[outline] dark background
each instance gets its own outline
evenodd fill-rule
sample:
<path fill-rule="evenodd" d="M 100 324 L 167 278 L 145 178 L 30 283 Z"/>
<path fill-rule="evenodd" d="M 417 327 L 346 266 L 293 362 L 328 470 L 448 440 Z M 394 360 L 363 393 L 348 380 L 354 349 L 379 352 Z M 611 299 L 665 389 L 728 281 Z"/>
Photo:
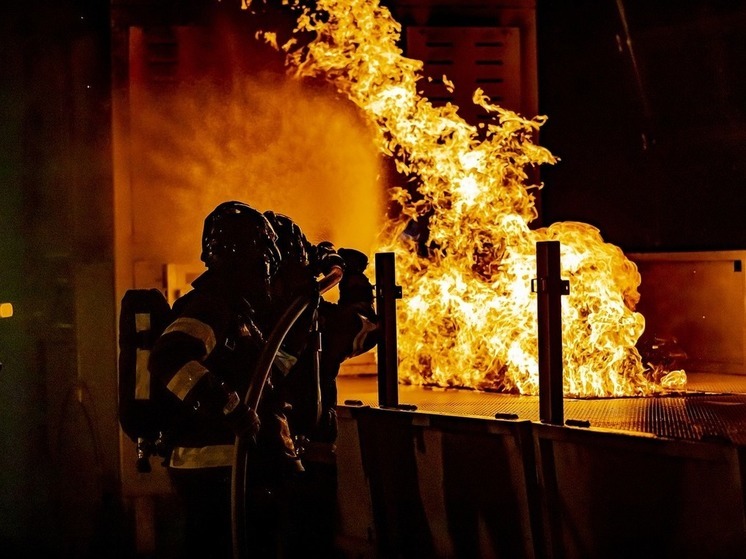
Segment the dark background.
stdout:
<path fill-rule="evenodd" d="M 539 0 L 537 9 L 540 112 L 550 117 L 542 129 L 540 142 L 562 160 L 554 166 L 544 168 L 543 215 L 545 223 L 575 219 L 598 226 L 606 240 L 629 252 L 744 249 L 746 245 L 746 198 L 743 194 L 746 180 L 746 3 L 740 1 L 694 0 L 671 1 L 621 0 L 554 1 Z M 624 31 L 622 15 L 626 16 L 628 35 Z M 633 54 L 624 45 L 630 40 Z"/>

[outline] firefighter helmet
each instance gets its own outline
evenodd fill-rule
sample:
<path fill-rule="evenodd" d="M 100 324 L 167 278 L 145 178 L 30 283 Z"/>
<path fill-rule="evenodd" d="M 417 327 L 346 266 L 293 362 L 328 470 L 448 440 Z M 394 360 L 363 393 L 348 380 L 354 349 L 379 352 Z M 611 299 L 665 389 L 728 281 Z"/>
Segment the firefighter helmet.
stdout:
<path fill-rule="evenodd" d="M 201 259 L 209 269 L 230 270 L 237 268 L 255 271 L 264 268 L 266 281 L 277 272 L 281 258 L 276 242 L 279 238 L 270 223 L 262 213 L 244 203 L 236 201 L 229 201 L 220 204 L 206 217 L 203 230 Z"/>
<path fill-rule="evenodd" d="M 283 261 L 291 262 L 305 266 L 309 264 L 309 259 L 308 250 L 309 244 L 306 237 L 298 225 L 291 218 L 286 215 L 270 211 L 265 211 L 264 215 L 268 220 L 278 235 L 277 245 L 282 255 Z"/>

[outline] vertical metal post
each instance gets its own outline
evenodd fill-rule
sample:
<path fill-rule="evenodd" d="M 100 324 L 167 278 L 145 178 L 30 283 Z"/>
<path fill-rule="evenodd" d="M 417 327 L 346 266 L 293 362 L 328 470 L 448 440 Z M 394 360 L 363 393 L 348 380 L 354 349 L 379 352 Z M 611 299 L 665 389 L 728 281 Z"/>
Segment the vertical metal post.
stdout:
<path fill-rule="evenodd" d="M 376 253 L 375 258 L 375 265 L 376 283 L 375 287 L 376 299 L 376 306 L 381 332 L 377 346 L 378 364 L 378 388 L 379 406 L 384 407 L 395 407 L 399 406 L 398 397 L 398 362 L 396 312 L 396 300 L 402 297 L 401 287 L 396 285 L 395 278 L 395 253 Z"/>
<path fill-rule="evenodd" d="M 536 242 L 537 277 L 534 281 L 533 289 L 537 294 L 538 352 L 540 420 L 545 423 L 564 425 L 563 396 L 562 322 L 561 317 L 561 296 L 569 293 L 569 282 L 560 278 L 560 243 L 556 241 Z"/>

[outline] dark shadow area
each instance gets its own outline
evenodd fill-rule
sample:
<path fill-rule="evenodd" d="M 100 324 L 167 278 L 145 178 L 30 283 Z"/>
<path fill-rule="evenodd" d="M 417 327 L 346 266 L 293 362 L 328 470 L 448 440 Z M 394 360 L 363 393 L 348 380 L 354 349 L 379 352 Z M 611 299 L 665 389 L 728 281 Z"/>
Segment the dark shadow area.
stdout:
<path fill-rule="evenodd" d="M 541 143 L 562 160 L 553 167 L 542 169 L 546 187 L 543 192 L 544 223 L 575 220 L 597 225 L 606 239 L 626 251 L 725 250 L 746 247 L 746 230 L 742 226 L 746 200 L 740 193 L 746 181 L 746 75 L 742 70 L 746 61 L 746 6 L 741 2 L 690 0 L 683 2 L 647 2 L 643 0 L 553 2 L 540 0 L 537 9 L 540 112 L 550 118 L 541 131 Z"/>

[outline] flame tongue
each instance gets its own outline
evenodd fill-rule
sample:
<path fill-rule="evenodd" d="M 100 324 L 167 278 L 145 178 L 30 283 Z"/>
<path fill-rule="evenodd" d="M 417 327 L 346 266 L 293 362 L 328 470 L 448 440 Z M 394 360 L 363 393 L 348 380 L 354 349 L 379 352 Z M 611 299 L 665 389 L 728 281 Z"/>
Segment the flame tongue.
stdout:
<path fill-rule="evenodd" d="M 536 301 L 529 288 L 535 273 L 535 242 L 554 239 L 560 242 L 563 276 L 570 281 L 570 294 L 563 299 L 564 394 L 578 396 L 640 395 L 684 386 L 686 379 L 682 371 L 670 373 L 660 385 L 652 381 L 635 346 L 644 329 L 644 317 L 634 311 L 641 276 L 619 248 L 604 242 L 596 228 L 582 223 L 564 222 L 533 231 L 528 225 L 537 215 L 534 196 L 525 168 L 556 161 L 549 151 L 531 141 L 546 118 L 527 119 L 490 103 L 478 89 L 473 100 L 492 116 L 491 122 L 477 128 L 463 121 L 455 106 L 435 107 L 416 91 L 423 63 L 404 57 L 398 45 L 401 27 L 377 0 L 318 0 L 315 10 L 300 6 L 296 33 L 310 33 L 313 39 L 302 47 L 286 44 L 288 67 L 299 77 L 324 77 L 359 107 L 374 127 L 381 153 L 393 157 L 398 171 L 416 181 L 416 192 L 397 187 L 391 190 L 392 200 L 401 210 L 382 232 L 380 249 L 396 253 L 398 280 L 406 289 L 398 314 L 400 379 L 407 382 L 534 394 L 538 392 Z M 412 227 L 426 222 L 426 228 Z"/>

